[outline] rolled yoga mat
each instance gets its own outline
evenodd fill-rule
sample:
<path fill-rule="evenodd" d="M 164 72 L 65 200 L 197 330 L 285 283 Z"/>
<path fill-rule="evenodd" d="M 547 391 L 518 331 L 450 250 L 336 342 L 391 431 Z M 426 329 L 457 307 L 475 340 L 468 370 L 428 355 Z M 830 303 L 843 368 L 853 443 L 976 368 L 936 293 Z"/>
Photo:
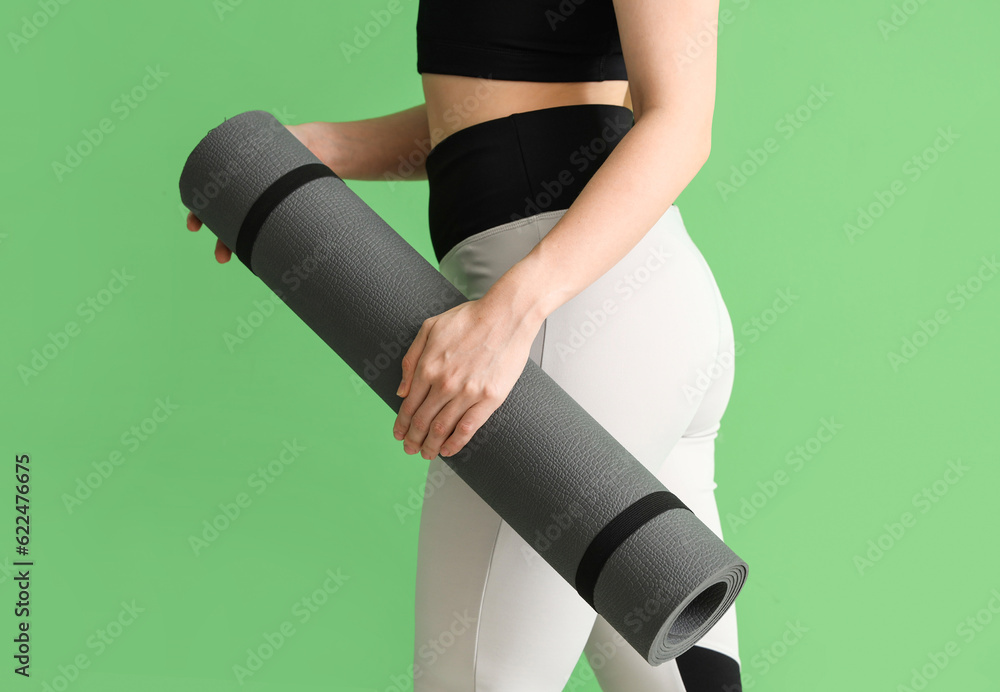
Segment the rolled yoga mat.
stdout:
<path fill-rule="evenodd" d="M 693 646 L 730 607 L 746 579 L 747 565 L 551 378 L 530 359 L 507 398 L 459 453 L 443 460 L 652 665 L 662 664 Z M 236 115 L 210 131 L 187 158 L 180 180 L 181 200 L 397 413 L 403 400 L 394 393 L 401 378 L 401 360 L 423 321 L 467 300 L 463 295 L 267 111 L 255 110 Z"/>

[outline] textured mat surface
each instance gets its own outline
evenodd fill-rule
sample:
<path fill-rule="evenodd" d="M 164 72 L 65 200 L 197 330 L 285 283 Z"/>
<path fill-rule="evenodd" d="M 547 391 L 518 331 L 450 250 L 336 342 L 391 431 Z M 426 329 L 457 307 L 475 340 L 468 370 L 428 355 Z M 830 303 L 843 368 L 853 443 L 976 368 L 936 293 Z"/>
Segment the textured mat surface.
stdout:
<path fill-rule="evenodd" d="M 401 376 L 400 362 L 423 320 L 467 300 L 463 295 L 337 177 L 323 177 L 306 182 L 283 197 L 266 217 L 253 244 L 251 269 L 397 413 L 402 400 L 394 394 Z M 444 461 L 530 544 L 567 512 L 575 518 L 539 554 L 579 591 L 578 567 L 592 540 L 628 506 L 665 487 L 530 359 L 509 396 L 460 453 Z M 733 602 L 747 575 L 747 564 L 685 507 L 658 513 L 625 538 L 605 560 L 588 601 L 653 666 L 672 659 L 696 643 Z M 284 174 L 319 160 L 268 112 L 248 111 L 229 119 L 208 133 L 188 157 L 179 182 L 182 201 L 229 247 L 234 249 L 246 215 L 262 193 Z"/>

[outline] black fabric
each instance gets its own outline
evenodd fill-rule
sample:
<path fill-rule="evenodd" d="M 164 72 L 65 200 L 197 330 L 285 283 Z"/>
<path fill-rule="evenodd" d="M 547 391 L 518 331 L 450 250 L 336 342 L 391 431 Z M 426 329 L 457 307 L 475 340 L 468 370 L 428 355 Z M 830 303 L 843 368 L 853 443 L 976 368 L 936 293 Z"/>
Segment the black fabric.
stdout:
<path fill-rule="evenodd" d="M 506 80 L 557 82 L 627 80 L 627 74 L 612 0 L 525 0 L 494 2 L 463 0 L 420 0 L 417 19 L 417 72 L 447 74 Z"/>
<path fill-rule="evenodd" d="M 654 517 L 673 509 L 689 509 L 677 496 L 666 490 L 651 493 L 637 500 L 623 510 L 602 528 L 592 540 L 585 551 L 578 566 L 575 583 L 578 593 L 594 608 L 594 589 L 602 569 L 614 551 L 631 535 Z"/>
<path fill-rule="evenodd" d="M 528 111 L 472 125 L 449 135 L 429 152 L 425 164 L 429 188 L 428 212 L 429 230 L 435 254 L 439 262 L 450 249 L 467 237 L 483 230 L 546 211 L 568 209 L 585 185 L 634 123 L 633 112 L 626 107 L 606 104 L 579 104 Z"/>
<path fill-rule="evenodd" d="M 323 177 L 340 177 L 327 166 L 321 163 L 309 163 L 293 169 L 274 181 L 257 199 L 247 213 L 241 225 L 236 245 L 235 252 L 242 262 L 252 271 L 252 256 L 253 246 L 262 225 L 274 208 L 292 192 L 308 182 Z"/>
<path fill-rule="evenodd" d="M 742 692 L 739 664 L 732 658 L 717 651 L 695 645 L 675 659 L 685 688 L 685 692 Z"/>

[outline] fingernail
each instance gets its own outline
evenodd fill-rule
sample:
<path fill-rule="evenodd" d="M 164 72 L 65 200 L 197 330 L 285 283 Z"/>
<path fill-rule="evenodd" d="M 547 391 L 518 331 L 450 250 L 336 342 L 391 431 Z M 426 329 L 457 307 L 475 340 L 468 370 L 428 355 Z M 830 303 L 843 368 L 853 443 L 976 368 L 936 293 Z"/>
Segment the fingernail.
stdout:
<path fill-rule="evenodd" d="M 416 452 L 417 451 L 410 446 L 411 445 L 405 444 L 404 445 L 404 452 L 408 454 L 412 454 Z"/>
<path fill-rule="evenodd" d="M 396 440 L 401 441 L 402 441 L 404 436 L 403 433 L 397 430 L 393 430 L 393 435 Z"/>
<path fill-rule="evenodd" d="M 402 396 L 403 387 L 404 383 L 402 382 L 401 382 L 398 387 L 396 391 L 396 395 L 398 396 Z"/>

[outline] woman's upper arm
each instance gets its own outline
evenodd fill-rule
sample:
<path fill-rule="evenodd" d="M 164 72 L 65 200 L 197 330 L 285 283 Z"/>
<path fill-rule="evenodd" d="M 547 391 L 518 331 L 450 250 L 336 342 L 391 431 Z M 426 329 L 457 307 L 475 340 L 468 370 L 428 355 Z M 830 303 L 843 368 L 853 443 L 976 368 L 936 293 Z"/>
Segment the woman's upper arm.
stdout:
<path fill-rule="evenodd" d="M 703 123 L 706 137 L 710 138 L 711 124 L 715 101 L 719 0 L 613 0 L 629 82 L 626 100 L 630 98 L 637 123 L 644 112 L 658 108 L 679 109 L 690 117 Z"/>

